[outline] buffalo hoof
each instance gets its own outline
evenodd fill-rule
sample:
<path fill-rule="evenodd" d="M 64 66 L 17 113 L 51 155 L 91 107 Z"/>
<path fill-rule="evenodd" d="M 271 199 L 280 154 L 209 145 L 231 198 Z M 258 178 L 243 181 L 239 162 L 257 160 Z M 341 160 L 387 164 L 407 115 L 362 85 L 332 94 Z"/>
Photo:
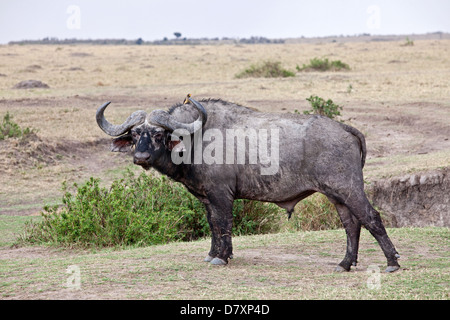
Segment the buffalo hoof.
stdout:
<path fill-rule="evenodd" d="M 391 273 L 396 271 L 400 269 L 400 266 L 388 266 L 385 270 L 386 273 Z"/>
<path fill-rule="evenodd" d="M 204 262 L 210 262 L 215 258 L 209 255 L 207 255 L 204 260 Z"/>
<path fill-rule="evenodd" d="M 339 273 L 346 272 L 349 270 L 347 270 L 341 266 L 339 265 L 338 264 L 334 270 L 334 272 Z"/>
<path fill-rule="evenodd" d="M 222 259 L 216 257 L 214 258 L 209 262 L 213 265 L 227 265 L 227 262 Z"/>

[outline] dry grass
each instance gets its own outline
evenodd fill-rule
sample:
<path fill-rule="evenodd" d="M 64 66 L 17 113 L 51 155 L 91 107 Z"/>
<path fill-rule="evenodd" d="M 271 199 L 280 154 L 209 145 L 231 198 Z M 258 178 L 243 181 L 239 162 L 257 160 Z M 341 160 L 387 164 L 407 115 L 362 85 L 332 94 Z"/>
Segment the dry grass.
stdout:
<path fill-rule="evenodd" d="M 218 97 L 269 112 L 292 112 L 296 109 L 302 111 L 310 108 L 306 98 L 313 94 L 332 100 L 343 107 L 343 119 L 361 130 L 367 136 L 368 164 L 365 170 L 366 178 L 376 178 L 409 171 L 448 166 L 450 157 L 449 127 L 450 107 L 448 96 L 450 85 L 450 40 L 417 40 L 412 47 L 401 47 L 402 42 L 366 42 L 295 44 L 192 46 L 25 46 L 0 46 L 0 107 L 0 117 L 9 111 L 21 126 L 36 129 L 41 142 L 32 141 L 26 146 L 30 152 L 41 147 L 52 147 L 63 156 L 52 155 L 56 162 L 50 164 L 46 161 L 30 166 L 14 165 L 15 154 L 22 155 L 18 142 L 7 142 L 0 146 L 0 159 L 2 208 L 12 205 L 21 208 L 58 197 L 60 184 L 63 180 L 76 181 L 93 174 L 105 176 L 115 167 L 123 167 L 130 159 L 108 152 L 108 142 L 98 140 L 106 138 L 94 121 L 95 111 L 100 104 L 111 99 L 113 103 L 106 115 L 113 122 L 120 122 L 136 108 L 150 109 L 167 107 L 182 100 L 188 92 L 197 97 Z M 252 64 L 268 60 L 280 61 L 285 68 L 295 71 L 295 66 L 308 63 L 313 57 L 318 57 L 344 61 L 352 66 L 350 71 L 297 73 L 296 77 L 235 79 L 235 75 Z M 36 79 L 48 84 L 51 89 L 12 90 L 14 84 L 27 79 Z M 75 143 L 92 143 L 97 147 L 90 151 L 81 147 L 63 152 L 57 149 Z M 11 156 L 11 148 L 18 151 Z"/>
<path fill-rule="evenodd" d="M 30 93 L 9 89 L 23 79 L 35 78 L 48 84 L 52 88 L 48 90 L 36 90 L 31 96 L 68 96 L 76 94 L 110 94 L 114 92 L 141 94 L 148 96 L 160 95 L 177 96 L 187 90 L 199 96 L 217 95 L 226 99 L 243 101 L 257 98 L 276 99 L 305 99 L 313 88 L 317 95 L 339 100 L 348 95 L 346 89 L 349 83 L 353 85 L 352 100 L 376 101 L 441 101 L 447 98 L 450 81 L 449 60 L 450 40 L 416 41 L 414 47 L 401 47 L 399 42 L 371 42 L 308 44 L 194 46 L 138 46 L 134 47 L 110 46 L 0 46 L 1 59 L 0 72 L 8 76 L 0 78 L 0 96 L 6 98 L 29 97 Z M 333 60 L 344 60 L 352 66 L 352 72 L 306 73 L 291 79 L 252 79 L 236 80 L 234 76 L 251 64 L 268 60 L 279 61 L 288 69 L 295 70 L 296 65 L 306 63 L 313 57 L 327 57 Z M 268 89 L 255 91 L 262 84 Z"/>

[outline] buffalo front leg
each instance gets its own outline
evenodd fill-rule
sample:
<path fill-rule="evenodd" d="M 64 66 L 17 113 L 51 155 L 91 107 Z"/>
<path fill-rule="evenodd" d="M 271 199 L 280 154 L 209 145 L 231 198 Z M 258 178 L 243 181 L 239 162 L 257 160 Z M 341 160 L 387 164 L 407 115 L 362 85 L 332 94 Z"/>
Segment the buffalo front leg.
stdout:
<path fill-rule="evenodd" d="M 358 253 L 360 233 L 361 229 L 361 223 L 353 216 L 348 208 L 344 205 L 335 203 L 335 206 L 338 212 L 341 221 L 345 229 L 347 237 L 347 245 L 346 254 L 344 258 L 338 265 L 335 270 L 337 272 L 345 271 L 349 271 L 352 265 L 356 267 Z"/>
<path fill-rule="evenodd" d="M 205 259 L 205 261 L 209 262 L 214 265 L 225 265 L 228 263 L 228 259 L 232 257 L 232 242 L 231 238 L 232 226 L 232 208 L 233 202 L 226 201 L 228 203 L 218 203 L 212 202 L 206 205 L 208 222 L 211 230 L 211 247 L 210 251 Z"/>

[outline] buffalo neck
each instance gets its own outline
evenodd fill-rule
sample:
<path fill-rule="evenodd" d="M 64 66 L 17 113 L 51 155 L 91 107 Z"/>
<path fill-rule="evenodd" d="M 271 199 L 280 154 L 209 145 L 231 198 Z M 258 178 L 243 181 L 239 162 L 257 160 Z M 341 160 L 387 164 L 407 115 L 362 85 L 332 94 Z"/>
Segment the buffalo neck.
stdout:
<path fill-rule="evenodd" d="M 176 181 L 182 182 L 184 179 L 184 172 L 185 166 L 183 163 L 178 165 L 173 163 L 170 152 L 166 152 L 154 162 L 152 166 L 154 168 L 160 173 L 168 176 Z"/>

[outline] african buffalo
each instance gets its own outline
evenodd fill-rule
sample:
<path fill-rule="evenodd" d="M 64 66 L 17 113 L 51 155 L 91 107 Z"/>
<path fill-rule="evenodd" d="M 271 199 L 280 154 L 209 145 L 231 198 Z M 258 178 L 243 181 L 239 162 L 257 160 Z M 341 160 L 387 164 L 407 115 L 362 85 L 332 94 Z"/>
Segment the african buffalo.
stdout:
<path fill-rule="evenodd" d="M 365 194 L 362 169 L 365 163 L 366 149 L 364 136 L 354 128 L 323 116 L 291 114 L 265 113 L 218 99 L 193 100 L 189 94 L 184 103 L 174 105 L 169 111 L 155 110 L 148 114 L 143 110 L 135 111 L 122 125 L 113 125 L 105 119 L 104 112 L 110 102 L 103 104 L 96 112 L 97 123 L 104 132 L 113 137 L 111 151 L 127 151 L 134 146 L 134 163 L 146 169 L 153 168 L 181 183 L 205 205 L 212 235 L 211 248 L 205 260 L 215 265 L 225 265 L 232 256 L 232 208 L 234 199 L 246 199 L 272 202 L 287 210 L 289 216 L 299 201 L 316 192 L 324 193 L 335 206 L 347 233 L 347 248 L 345 258 L 336 266 L 336 271 L 350 270 L 352 264 L 356 266 L 361 225 L 368 229 L 378 242 L 387 259 L 387 273 L 399 270 L 398 254 L 387 234 L 378 213 L 370 204 Z"/>

